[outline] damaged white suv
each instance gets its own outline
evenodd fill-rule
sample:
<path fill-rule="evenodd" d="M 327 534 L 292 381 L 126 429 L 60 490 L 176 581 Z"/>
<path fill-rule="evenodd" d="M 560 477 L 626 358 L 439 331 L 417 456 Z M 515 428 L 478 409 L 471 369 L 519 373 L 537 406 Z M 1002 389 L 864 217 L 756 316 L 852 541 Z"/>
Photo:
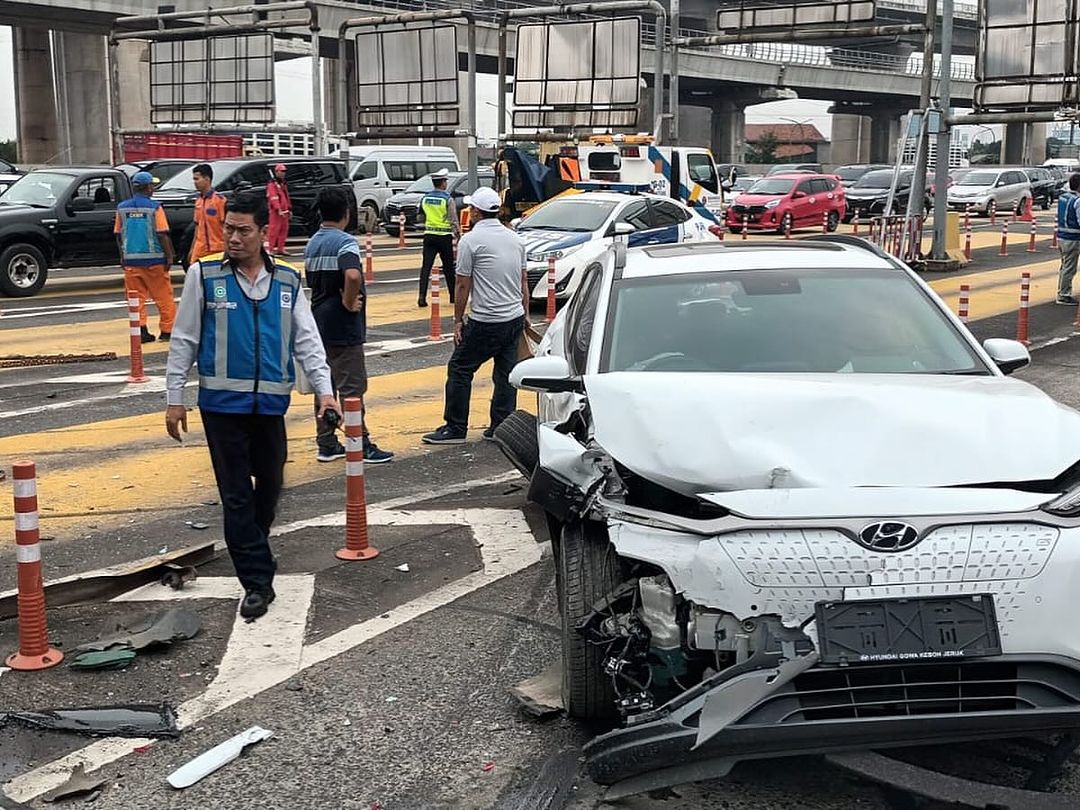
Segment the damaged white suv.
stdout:
<path fill-rule="evenodd" d="M 1007 339 L 979 344 L 927 285 L 905 267 L 855 237 L 830 236 L 792 242 L 671 245 L 629 250 L 618 244 L 586 270 L 580 289 L 549 330 L 537 356 L 519 363 L 511 376 L 516 387 L 540 392 L 535 445 L 511 441 L 519 466 L 531 471 L 530 495 L 550 516 L 563 621 L 564 701 L 572 716 L 620 724 L 587 744 L 587 765 L 594 780 L 632 791 L 724 774 L 737 759 L 1002 737 L 1080 727 L 1080 415 L 1008 374 L 1030 361 L 1025 347 Z"/>

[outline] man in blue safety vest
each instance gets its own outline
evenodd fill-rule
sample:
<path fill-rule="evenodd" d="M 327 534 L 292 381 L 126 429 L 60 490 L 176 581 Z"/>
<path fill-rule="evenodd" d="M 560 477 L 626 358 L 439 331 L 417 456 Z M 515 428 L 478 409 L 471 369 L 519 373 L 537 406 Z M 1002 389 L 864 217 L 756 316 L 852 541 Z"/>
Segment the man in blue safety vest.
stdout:
<path fill-rule="evenodd" d="M 275 596 L 272 586 L 276 564 L 268 541 L 282 485 L 287 446 L 284 418 L 295 379 L 295 362 L 299 362 L 319 397 L 319 417 L 329 410 L 342 414 L 332 392 L 331 377 L 319 332 L 296 269 L 262 250 L 270 221 L 266 199 L 261 194 L 236 194 L 227 202 L 224 233 L 226 252 L 206 257 L 188 268 L 166 368 L 167 399 L 166 430 L 177 442 L 188 428 L 183 393 L 191 366 L 197 362 L 199 374 L 198 404 L 222 503 L 225 540 L 244 593 L 239 614 L 249 620 L 264 615 Z"/>
<path fill-rule="evenodd" d="M 1056 302 L 1060 304 L 1077 306 L 1078 300 L 1073 294 L 1073 281 L 1077 271 L 1078 258 L 1080 258 L 1080 174 L 1073 173 L 1069 178 L 1069 190 L 1059 198 L 1057 216 L 1057 233 L 1061 258 L 1058 291 Z"/>
<path fill-rule="evenodd" d="M 433 189 L 425 194 L 421 201 L 421 209 L 426 217 L 422 251 L 422 265 L 419 283 L 418 307 L 426 307 L 430 275 L 435 256 L 439 256 L 441 266 L 450 302 L 454 303 L 455 291 L 455 272 L 453 250 L 453 239 L 460 232 L 455 202 L 446 190 L 449 171 L 442 169 L 431 175 Z"/>

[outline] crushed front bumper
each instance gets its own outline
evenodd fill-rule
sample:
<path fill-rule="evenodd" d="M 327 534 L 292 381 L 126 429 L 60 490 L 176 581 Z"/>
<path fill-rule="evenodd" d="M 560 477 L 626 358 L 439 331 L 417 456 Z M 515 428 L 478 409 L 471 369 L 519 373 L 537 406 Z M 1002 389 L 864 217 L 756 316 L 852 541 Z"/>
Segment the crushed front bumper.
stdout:
<path fill-rule="evenodd" d="M 1080 662 L 1054 656 L 1035 657 L 999 656 L 941 663 L 897 664 L 844 667 L 821 666 L 806 658 L 783 662 L 775 655 L 759 657 L 719 674 L 624 728 L 594 738 L 584 748 L 588 773 L 598 784 L 617 785 L 616 793 L 622 795 L 725 774 L 735 762 L 743 760 L 1016 737 L 1080 728 Z"/>

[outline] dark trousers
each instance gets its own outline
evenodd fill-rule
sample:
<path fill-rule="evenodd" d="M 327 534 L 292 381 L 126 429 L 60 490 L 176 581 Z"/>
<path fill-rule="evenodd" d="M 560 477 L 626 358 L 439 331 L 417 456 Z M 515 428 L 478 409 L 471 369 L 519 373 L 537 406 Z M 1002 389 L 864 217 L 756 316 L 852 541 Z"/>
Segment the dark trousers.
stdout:
<path fill-rule="evenodd" d="M 490 426 L 495 427 L 516 409 L 517 391 L 509 382 L 509 374 L 518 360 L 518 342 L 524 327 L 524 318 L 520 317 L 511 321 L 498 323 L 487 323 L 469 319 L 464 325 L 461 341 L 456 347 L 448 363 L 448 374 L 445 391 L 444 422 L 453 430 L 467 431 L 470 406 L 472 381 L 475 373 L 486 361 L 494 359 L 493 383 L 494 387 L 490 409 Z"/>
<path fill-rule="evenodd" d="M 426 302 L 431 270 L 437 254 L 439 258 L 442 270 L 443 280 L 442 288 L 444 292 L 448 290 L 450 303 L 454 303 L 455 271 L 453 252 L 453 237 L 449 235 L 435 235 L 425 234 L 423 238 L 422 251 L 422 264 L 419 282 L 419 302 Z"/>
<path fill-rule="evenodd" d="M 223 510 L 225 539 L 238 578 L 246 591 L 268 589 L 273 581 L 276 565 L 269 543 L 269 533 L 282 487 L 287 448 L 284 417 L 278 416 L 217 413 L 202 411 L 201 415 Z"/>
<path fill-rule="evenodd" d="M 334 396 L 340 395 L 343 408 L 345 398 L 355 397 L 363 399 L 368 386 L 364 346 L 336 346 L 324 344 L 328 364 L 331 370 L 331 378 Z M 322 450 L 333 450 L 339 441 L 336 431 L 328 426 L 324 420 L 317 418 L 317 445 Z M 365 448 L 369 444 L 368 432 L 365 419 L 366 409 L 361 404 L 362 428 Z M 314 398 L 315 413 L 317 417 L 319 408 L 319 398 L 316 394 Z"/>

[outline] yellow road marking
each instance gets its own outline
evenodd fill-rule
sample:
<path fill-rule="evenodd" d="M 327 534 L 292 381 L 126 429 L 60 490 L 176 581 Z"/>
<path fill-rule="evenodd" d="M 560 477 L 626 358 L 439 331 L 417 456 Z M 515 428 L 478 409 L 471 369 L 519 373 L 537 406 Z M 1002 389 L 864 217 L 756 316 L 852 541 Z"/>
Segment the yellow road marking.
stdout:
<path fill-rule="evenodd" d="M 177 445 L 165 435 L 162 412 L 89 423 L 78 427 L 24 434 L 0 439 L 0 457 L 6 467 L 16 458 L 32 458 L 38 463 L 38 485 L 43 533 L 70 537 L 90 527 L 99 530 L 138 520 L 135 510 L 151 514 L 162 509 L 179 508 L 218 498 L 198 412 L 189 413 L 189 432 L 183 445 Z M 368 422 L 375 442 L 404 458 L 428 452 L 419 437 L 442 423 L 444 367 L 438 366 L 372 378 L 367 400 Z M 340 463 L 321 464 L 316 461 L 311 397 L 295 394 L 287 417 L 290 459 L 286 467 L 287 487 L 325 478 L 343 478 L 343 467 Z M 488 423 L 491 367 L 489 363 L 476 374 L 470 416 L 473 440 L 479 437 L 479 429 Z M 12 520 L 12 499 L 0 483 L 0 523 Z M 519 406 L 534 412 L 536 398 L 527 394 L 519 396 Z M 10 532 L 0 532 L 0 542 L 10 542 Z"/>

